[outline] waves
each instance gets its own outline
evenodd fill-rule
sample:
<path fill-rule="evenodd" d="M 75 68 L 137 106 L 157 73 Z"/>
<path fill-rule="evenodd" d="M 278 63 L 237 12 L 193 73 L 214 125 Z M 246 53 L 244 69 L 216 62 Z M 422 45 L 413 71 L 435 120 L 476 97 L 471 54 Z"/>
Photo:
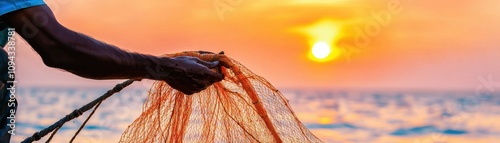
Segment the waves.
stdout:
<path fill-rule="evenodd" d="M 463 142 L 488 143 L 500 140 L 500 99 L 500 95 L 494 94 L 484 94 L 471 98 L 473 93 L 463 92 L 373 92 L 284 90 L 283 94 L 287 97 L 298 118 L 317 136 L 326 142 L 429 142 L 433 141 L 448 142 Z M 17 91 L 19 104 L 16 117 L 17 135 L 13 137 L 12 141 L 17 142 L 39 130 L 51 124 L 73 110 L 89 102 L 106 91 L 106 88 L 22 88 Z M 117 142 L 121 134 L 125 129 L 141 112 L 142 104 L 145 100 L 147 91 L 143 89 L 135 89 L 129 88 L 113 96 L 104 102 L 82 132 L 76 139 L 82 142 Z M 67 142 L 89 113 L 86 114 L 74 121 L 67 123 L 54 138 L 54 142 Z"/>

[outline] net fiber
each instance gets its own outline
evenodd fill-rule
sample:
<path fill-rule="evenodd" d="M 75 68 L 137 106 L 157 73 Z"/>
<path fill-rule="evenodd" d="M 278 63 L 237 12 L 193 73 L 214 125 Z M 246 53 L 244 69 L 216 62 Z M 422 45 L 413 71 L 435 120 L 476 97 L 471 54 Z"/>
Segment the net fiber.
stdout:
<path fill-rule="evenodd" d="M 169 57 L 186 56 L 192 56 L 197 57 L 205 61 L 212 61 L 219 60 L 222 65 L 220 72 L 226 77 L 221 81 L 216 83 L 201 92 L 188 96 L 172 88 L 164 82 L 158 81 L 154 83 L 144 104 L 142 113 L 125 131 L 122 135 L 120 142 L 195 142 L 260 142 L 264 143 L 277 142 L 294 142 L 322 142 L 309 131 L 297 118 L 291 108 L 288 102 L 279 91 L 263 78 L 255 74 L 236 61 L 221 54 L 204 54 L 197 52 L 183 52 L 181 53 L 164 55 Z"/>

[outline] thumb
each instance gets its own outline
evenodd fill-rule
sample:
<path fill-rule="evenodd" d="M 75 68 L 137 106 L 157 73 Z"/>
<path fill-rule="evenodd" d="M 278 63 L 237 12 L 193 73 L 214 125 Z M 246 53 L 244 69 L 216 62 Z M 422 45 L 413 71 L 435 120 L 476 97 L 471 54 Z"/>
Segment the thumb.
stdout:
<path fill-rule="evenodd" d="M 201 64 L 205 66 L 210 69 L 217 67 L 219 65 L 219 61 L 208 62 L 201 60 L 200 59 L 197 63 Z"/>

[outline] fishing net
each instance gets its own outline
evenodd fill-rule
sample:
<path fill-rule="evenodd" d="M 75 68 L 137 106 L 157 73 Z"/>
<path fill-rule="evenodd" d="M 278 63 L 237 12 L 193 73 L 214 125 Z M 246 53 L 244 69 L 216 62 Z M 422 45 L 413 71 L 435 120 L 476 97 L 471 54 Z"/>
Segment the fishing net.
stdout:
<path fill-rule="evenodd" d="M 186 56 L 194 56 L 206 61 L 212 61 L 219 60 L 223 66 L 218 70 L 226 77 L 222 81 L 215 83 L 206 89 L 198 93 L 188 96 L 172 88 L 166 83 L 162 81 L 158 81 L 154 83 L 144 104 L 142 114 L 125 130 L 119 142 L 242 142 L 322 142 L 317 138 L 297 119 L 288 102 L 279 91 L 263 78 L 255 74 L 236 61 L 222 54 L 211 54 L 195 52 L 183 52 L 181 53 L 165 55 L 169 57 Z"/>

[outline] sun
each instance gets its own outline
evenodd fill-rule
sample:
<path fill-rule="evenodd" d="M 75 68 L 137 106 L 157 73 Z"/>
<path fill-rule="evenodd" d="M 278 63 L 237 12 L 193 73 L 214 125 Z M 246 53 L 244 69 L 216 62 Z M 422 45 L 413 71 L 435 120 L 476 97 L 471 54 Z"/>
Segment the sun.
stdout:
<path fill-rule="evenodd" d="M 318 42 L 315 44 L 314 45 L 311 50 L 312 54 L 315 57 L 313 58 L 321 59 L 319 60 L 327 58 L 331 53 L 331 49 L 329 45 L 327 43 L 323 42 Z"/>
<path fill-rule="evenodd" d="M 321 62 L 326 62 L 335 59 L 341 55 L 341 50 L 335 47 L 338 43 L 338 40 L 342 37 L 341 28 L 338 22 L 330 19 L 321 19 L 316 22 L 309 25 L 296 27 L 291 29 L 296 32 L 301 33 L 308 38 L 307 43 L 311 46 L 308 56 L 312 61 Z"/>
<path fill-rule="evenodd" d="M 330 61 L 340 56 L 341 54 L 339 50 L 335 48 L 335 46 L 330 44 L 330 43 L 322 41 L 318 41 L 313 44 L 310 50 L 308 56 L 310 60 L 317 62 L 325 62 Z"/>

